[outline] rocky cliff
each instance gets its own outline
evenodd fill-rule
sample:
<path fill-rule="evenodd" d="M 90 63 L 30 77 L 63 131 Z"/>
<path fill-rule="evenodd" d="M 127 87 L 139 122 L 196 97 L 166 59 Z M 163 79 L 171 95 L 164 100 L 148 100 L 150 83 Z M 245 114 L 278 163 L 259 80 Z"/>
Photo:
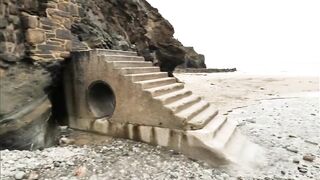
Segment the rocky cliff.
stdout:
<path fill-rule="evenodd" d="M 92 1 L 78 0 L 77 2 L 81 7 L 81 21 L 72 25 L 72 33 L 77 35 L 81 41 L 85 42 L 92 48 L 100 48 L 129 50 L 137 50 L 140 55 L 144 56 L 147 61 L 153 61 L 161 67 L 161 70 L 165 71 L 172 72 L 177 65 L 183 64 L 187 57 L 191 61 L 199 61 L 198 56 L 189 56 L 190 52 L 189 50 L 185 49 L 181 43 L 173 37 L 174 30 L 171 24 L 159 14 L 158 10 L 152 7 L 146 0 L 96 0 Z"/>
<path fill-rule="evenodd" d="M 191 48 L 186 48 L 177 40 L 173 37 L 174 31 L 172 25 L 159 14 L 158 10 L 154 8 L 145 0 L 94 0 L 90 1 L 84 0 L 0 0 L 0 68 L 1 88 L 0 95 L 1 101 L 0 108 L 0 139 L 4 139 L 1 135 L 11 133 L 10 128 L 5 131 L 1 131 L 5 127 L 12 127 L 12 132 L 15 127 L 22 126 L 20 121 L 28 115 L 39 111 L 41 115 L 32 118 L 45 120 L 53 119 L 51 113 L 46 112 L 53 112 L 53 116 L 60 116 L 63 111 L 63 94 L 59 83 L 61 79 L 60 75 L 64 60 L 69 58 L 71 51 L 98 48 L 138 51 L 139 55 L 144 56 L 147 61 L 151 61 L 160 67 L 162 71 L 172 72 L 176 66 L 183 64 L 187 67 L 205 67 L 203 56 L 199 55 Z M 44 105 L 46 97 L 52 99 L 48 105 Z M 13 139 L 18 138 L 21 134 L 17 133 Z M 35 143 L 31 147 L 38 147 Z M 33 132 L 32 136 L 38 136 Z"/>

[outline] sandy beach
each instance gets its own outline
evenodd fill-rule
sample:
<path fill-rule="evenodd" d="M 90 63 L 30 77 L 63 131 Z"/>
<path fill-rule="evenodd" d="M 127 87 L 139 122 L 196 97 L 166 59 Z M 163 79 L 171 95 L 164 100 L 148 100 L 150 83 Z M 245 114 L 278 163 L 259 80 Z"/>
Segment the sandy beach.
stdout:
<path fill-rule="evenodd" d="M 251 140 L 261 146 L 265 150 L 266 164 L 261 169 L 257 169 L 252 175 L 247 174 L 246 177 L 257 177 L 258 174 L 272 178 L 272 174 L 280 178 L 307 179 L 320 179 L 319 169 L 320 163 L 320 118 L 319 114 L 320 104 L 320 89 L 319 76 L 298 76 L 285 74 L 277 75 L 258 75 L 241 73 L 237 73 L 187 74 L 175 74 L 177 78 L 196 94 L 209 101 L 219 109 L 221 113 L 227 116 L 229 120 L 237 121 L 238 125 L 242 132 Z M 312 163 L 303 159 L 310 155 L 315 158 Z"/>
<path fill-rule="evenodd" d="M 39 175 L 40 179 L 167 179 L 294 179 L 320 179 L 320 124 L 319 111 L 320 103 L 319 76 L 266 75 L 255 75 L 235 72 L 236 73 L 197 73 L 193 74 L 183 73 L 175 75 L 186 87 L 213 104 L 220 112 L 231 120 L 236 121 L 242 133 L 264 149 L 264 164 L 254 169 L 243 170 L 241 166 L 213 168 L 201 162 L 189 159 L 183 155 L 166 149 L 128 140 L 117 139 L 91 135 L 84 135 L 68 138 L 76 138 L 76 145 L 51 147 L 40 151 L 1 151 L 1 179 L 13 179 L 22 175 L 26 177 Z"/>
<path fill-rule="evenodd" d="M 196 94 L 203 97 L 206 100 L 210 102 L 214 105 L 223 113 L 232 109 L 247 106 L 261 100 L 292 97 L 311 96 L 319 96 L 320 87 L 319 76 L 313 76 L 309 75 L 303 76 L 288 75 L 284 74 L 274 75 L 261 75 L 235 72 L 233 73 L 177 73 L 175 75 L 180 81 L 185 83 L 185 86 L 191 90 Z"/>

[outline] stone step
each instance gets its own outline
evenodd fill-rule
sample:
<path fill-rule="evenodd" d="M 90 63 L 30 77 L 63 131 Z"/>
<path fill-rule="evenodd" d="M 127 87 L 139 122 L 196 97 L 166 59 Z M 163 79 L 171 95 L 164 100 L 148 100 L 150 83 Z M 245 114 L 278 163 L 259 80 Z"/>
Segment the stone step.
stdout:
<path fill-rule="evenodd" d="M 154 65 L 150 62 L 144 62 L 128 61 L 114 61 L 110 62 L 114 64 L 112 65 L 117 69 L 127 67 L 151 67 Z"/>
<path fill-rule="evenodd" d="M 141 85 L 142 89 L 145 89 L 157 87 L 166 85 L 176 83 L 176 78 L 169 77 L 163 78 L 162 78 L 150 80 L 142 81 L 134 82 Z"/>
<path fill-rule="evenodd" d="M 106 55 L 122 55 L 133 56 L 137 56 L 137 53 L 133 51 L 124 51 L 118 50 L 102 49 L 97 49 L 95 50 L 99 53 L 97 54 Z"/>
<path fill-rule="evenodd" d="M 221 126 L 217 132 L 216 130 L 215 137 L 214 135 L 213 140 L 218 148 L 223 149 L 229 141 L 235 132 L 236 130 L 236 124 L 230 121 L 231 120 L 226 120 L 226 122 Z"/>
<path fill-rule="evenodd" d="M 176 91 L 180 90 L 184 88 L 184 84 L 182 83 L 173 83 L 175 84 L 171 84 L 163 86 L 147 89 L 146 90 L 146 91 L 150 92 L 153 97 L 155 97 L 170 93 Z"/>
<path fill-rule="evenodd" d="M 231 138 L 224 149 L 223 150 L 225 153 L 229 155 L 233 162 L 238 162 L 248 164 L 255 164 L 255 166 L 260 163 L 263 164 L 266 162 L 265 155 L 265 151 L 260 147 L 256 144 L 252 143 L 249 139 L 240 133 L 239 129 L 236 129 Z"/>
<path fill-rule="evenodd" d="M 207 125 L 209 122 L 213 120 L 214 122 L 214 116 L 215 118 L 218 114 L 218 110 L 217 110 L 213 107 L 211 106 L 202 111 L 197 115 L 193 117 L 193 118 L 188 121 L 187 120 L 186 129 L 193 130 L 200 129 Z"/>
<path fill-rule="evenodd" d="M 212 137 L 216 136 L 217 132 L 221 129 L 224 124 L 225 123 L 227 122 L 227 118 L 223 116 L 217 116 L 217 117 L 208 122 L 208 124 L 201 129 L 212 132 L 211 133 L 210 137 L 211 136 Z"/>
<path fill-rule="evenodd" d="M 176 101 L 165 106 L 167 107 L 173 111 L 174 113 L 178 113 L 179 111 L 183 110 L 196 103 L 200 101 L 201 99 L 200 97 L 193 95 L 191 95 Z"/>
<path fill-rule="evenodd" d="M 160 72 L 160 68 L 158 67 L 127 67 L 125 68 L 121 68 L 120 70 L 121 74 L 125 75 L 128 74 L 136 74 L 145 73 Z"/>
<path fill-rule="evenodd" d="M 104 59 L 102 60 L 111 61 L 128 61 L 141 62 L 145 62 L 145 61 L 144 57 L 136 56 L 119 55 L 101 55 L 98 57 Z"/>
<path fill-rule="evenodd" d="M 175 115 L 178 117 L 181 119 L 182 119 L 183 122 L 187 122 L 204 110 L 210 106 L 211 105 L 207 102 L 205 101 L 201 101 L 197 103 L 182 111 L 181 111 Z"/>
<path fill-rule="evenodd" d="M 125 75 L 125 77 L 131 78 L 132 82 L 142 81 L 154 79 L 163 78 L 168 77 L 168 73 L 166 72 L 156 72 L 154 73 L 149 73 L 135 74 Z"/>
<path fill-rule="evenodd" d="M 192 92 L 184 89 L 180 89 L 182 90 L 175 91 L 167 94 L 165 94 L 161 96 L 155 97 L 155 99 L 159 100 L 164 104 L 168 104 L 176 101 L 188 96 L 192 95 Z"/>
<path fill-rule="evenodd" d="M 230 139 L 225 148 L 225 151 L 229 154 L 230 154 L 235 157 L 245 154 L 246 148 L 247 146 L 251 147 L 250 146 L 248 139 L 245 136 L 241 135 L 236 129 L 235 134 L 237 134 L 238 135 L 233 135 Z"/>

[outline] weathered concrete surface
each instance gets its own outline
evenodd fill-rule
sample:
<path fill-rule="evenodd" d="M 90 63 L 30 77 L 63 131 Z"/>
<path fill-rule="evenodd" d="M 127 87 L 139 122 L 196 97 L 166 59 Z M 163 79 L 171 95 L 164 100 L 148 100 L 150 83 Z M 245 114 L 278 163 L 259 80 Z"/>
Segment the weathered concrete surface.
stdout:
<path fill-rule="evenodd" d="M 126 74 L 139 71 L 141 71 L 135 74 L 158 72 L 161 70 L 157 67 L 152 67 L 152 63 L 148 62 L 131 62 L 123 61 L 127 58 L 125 58 L 118 62 L 113 60 L 108 63 L 108 57 L 100 56 L 94 51 L 83 52 L 75 53 L 71 65 L 66 71 L 66 80 L 67 92 L 66 96 L 68 100 L 68 104 L 71 127 L 74 121 L 76 121 L 78 127 L 82 129 L 90 129 L 96 118 L 87 107 L 88 103 L 86 97 L 88 87 L 96 81 L 103 81 L 112 87 L 116 101 L 116 107 L 115 111 L 110 119 L 111 122 L 120 123 L 132 123 L 142 125 L 161 127 L 166 127 L 174 129 L 181 129 L 188 128 L 183 122 L 183 117 L 179 119 L 173 116 L 173 111 L 163 106 L 164 100 L 173 101 L 191 94 L 191 92 L 186 90 L 172 97 L 164 98 L 158 100 L 153 97 L 153 94 L 161 93 L 161 94 L 172 91 L 178 92 L 181 88 L 173 89 L 175 88 L 145 91 L 142 89 L 150 89 L 161 86 L 170 85 L 179 85 L 174 78 L 163 77 L 158 80 L 152 80 L 139 81 L 135 83 L 131 81 L 134 77 Z M 81 126 L 79 123 L 78 118 L 85 119 L 81 121 Z M 141 67 L 132 67 L 136 65 Z M 173 118 L 177 119 L 174 121 L 171 119 Z M 140 115 L 144 113 L 144 117 Z M 77 102 L 73 103 L 75 99 Z"/>
<path fill-rule="evenodd" d="M 177 82 L 175 78 L 170 78 L 165 74 L 161 73 L 158 67 L 152 67 L 152 63 L 144 61 L 139 57 L 129 52 L 98 50 L 74 52 L 73 57 L 66 69 L 65 79 L 66 93 L 70 127 L 77 129 L 118 137 L 131 139 L 167 147 L 184 153 L 191 157 L 205 161 L 212 165 L 219 165 L 231 163 L 238 163 L 247 166 L 259 164 L 257 157 L 263 154 L 259 147 L 253 144 L 240 134 L 236 128 L 236 124 L 227 120 L 223 115 L 218 115 L 218 111 L 208 103 L 184 88 L 182 84 Z M 95 92 L 97 97 L 92 97 L 91 87 L 98 83 L 105 90 Z M 103 91 L 109 92 L 104 95 Z M 123 55 L 113 55 L 119 53 Z M 106 111 L 103 117 L 104 110 Z"/>

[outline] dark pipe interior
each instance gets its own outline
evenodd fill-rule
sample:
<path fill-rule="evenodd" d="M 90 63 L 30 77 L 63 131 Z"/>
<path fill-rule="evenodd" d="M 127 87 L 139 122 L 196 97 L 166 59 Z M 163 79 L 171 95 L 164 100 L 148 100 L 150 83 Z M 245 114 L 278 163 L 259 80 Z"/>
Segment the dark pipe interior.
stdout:
<path fill-rule="evenodd" d="M 68 125 L 67 114 L 66 99 L 64 91 L 64 85 L 63 74 L 65 66 L 65 63 L 57 63 L 55 64 L 50 65 L 52 66 L 47 67 L 51 73 L 52 79 L 52 84 L 49 88 L 49 97 L 52 104 L 52 119 L 58 123 L 60 125 Z"/>
<path fill-rule="evenodd" d="M 102 81 L 98 81 L 94 82 L 89 86 L 87 96 L 88 94 L 88 104 L 90 109 L 94 115 L 94 116 L 98 118 L 107 117 L 111 117 L 115 109 L 115 102 L 116 104 L 115 96 L 112 89 L 111 88 L 108 84 Z"/>

